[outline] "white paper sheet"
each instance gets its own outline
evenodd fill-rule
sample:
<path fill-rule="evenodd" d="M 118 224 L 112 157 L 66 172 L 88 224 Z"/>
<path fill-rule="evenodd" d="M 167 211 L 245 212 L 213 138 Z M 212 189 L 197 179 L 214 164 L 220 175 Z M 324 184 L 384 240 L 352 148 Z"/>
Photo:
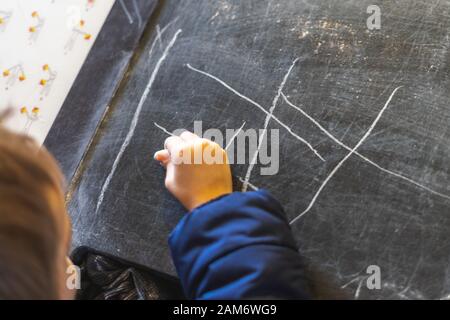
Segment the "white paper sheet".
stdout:
<path fill-rule="evenodd" d="M 36 138 L 39 143 L 43 142 L 53 123 L 113 5 L 116 0 L 0 0 L 0 112 L 7 108 L 12 108 L 13 116 L 7 120 L 6 126 L 18 132 L 24 132 Z M 75 122 L 78 115 L 73 114 Z"/>

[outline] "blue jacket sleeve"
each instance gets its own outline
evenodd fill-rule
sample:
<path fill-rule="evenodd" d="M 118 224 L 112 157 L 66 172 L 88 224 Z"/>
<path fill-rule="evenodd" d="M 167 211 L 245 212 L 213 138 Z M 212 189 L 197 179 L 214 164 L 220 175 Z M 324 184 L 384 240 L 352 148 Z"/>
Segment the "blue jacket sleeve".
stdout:
<path fill-rule="evenodd" d="M 169 243 L 175 265 L 186 295 L 190 299 L 262 299 L 266 298 L 285 299 L 304 299 L 308 297 L 305 282 L 303 266 L 290 228 L 280 204 L 265 191 L 261 190 L 256 192 L 234 193 L 217 199 L 194 210 L 182 219 L 170 236 Z"/>

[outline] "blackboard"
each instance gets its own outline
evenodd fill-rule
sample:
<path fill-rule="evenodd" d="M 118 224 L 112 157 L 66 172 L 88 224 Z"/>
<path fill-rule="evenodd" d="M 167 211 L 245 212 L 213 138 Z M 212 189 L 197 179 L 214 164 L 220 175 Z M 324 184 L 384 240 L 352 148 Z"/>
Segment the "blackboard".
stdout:
<path fill-rule="evenodd" d="M 161 2 L 136 55 L 136 60 L 98 129 L 77 176 L 72 182 L 68 202 L 74 226 L 74 246 L 88 246 L 166 273 L 175 274 L 167 244 L 167 236 L 185 212 L 163 187 L 164 170 L 151 158 L 167 136 L 154 122 L 170 131 L 179 128 L 192 129 L 194 121 L 201 120 L 205 128 L 240 128 L 245 120 L 246 128 L 263 129 L 274 100 L 288 71 L 292 69 L 282 90 L 291 106 L 281 95 L 268 122 L 268 129 L 280 129 L 280 171 L 275 176 L 261 176 L 257 164 L 249 180 L 252 186 L 267 189 L 279 199 L 291 222 L 307 209 L 316 195 L 316 200 L 308 211 L 292 224 L 316 297 L 385 298 L 449 298 L 450 227 L 449 144 L 449 66 L 450 1 L 416 1 L 316 0 L 182 1 L 168 0 Z M 381 10 L 381 29 L 369 30 L 367 7 L 377 4 Z M 368 266 L 378 266 L 381 271 L 381 289 L 368 289 Z M 234 165 L 232 169 L 237 191 L 248 170 L 248 165 Z M 299 137 L 303 139 L 324 158 L 323 162 Z"/>

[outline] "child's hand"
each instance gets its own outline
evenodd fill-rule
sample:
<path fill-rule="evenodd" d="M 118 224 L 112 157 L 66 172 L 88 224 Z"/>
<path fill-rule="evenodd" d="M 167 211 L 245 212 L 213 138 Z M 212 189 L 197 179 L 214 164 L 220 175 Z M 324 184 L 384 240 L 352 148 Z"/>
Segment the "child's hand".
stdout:
<path fill-rule="evenodd" d="M 185 131 L 179 136 L 173 136 L 166 139 L 164 149 L 155 153 L 154 158 L 162 164 L 166 169 L 165 187 L 190 211 L 203 204 L 218 197 L 232 192 L 232 182 L 231 173 L 226 152 L 218 144 L 206 139 L 202 139 L 191 132 Z M 216 161 L 210 161 L 212 156 Z"/>

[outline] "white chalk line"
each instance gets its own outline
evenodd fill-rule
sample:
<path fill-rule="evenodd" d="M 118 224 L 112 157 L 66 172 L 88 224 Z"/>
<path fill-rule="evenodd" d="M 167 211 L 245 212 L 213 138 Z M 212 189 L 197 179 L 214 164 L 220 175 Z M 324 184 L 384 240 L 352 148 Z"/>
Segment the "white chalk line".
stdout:
<path fill-rule="evenodd" d="M 416 181 L 401 174 L 387 169 L 379 165 L 368 158 L 361 154 L 357 150 L 352 154 L 354 154 L 380 170 L 386 173 L 401 179 L 410 183 L 435 195 L 442 197 L 446 199 L 450 199 L 450 196 L 447 195 L 434 190 L 428 187 L 423 185 Z M 224 82 L 218 78 L 210 74 L 203 71 L 197 69 L 188 64 L 187 66 L 194 71 L 198 72 L 215 80 L 221 84 L 229 90 L 243 99 L 257 107 L 262 111 L 267 114 L 269 113 L 260 105 L 251 99 L 247 97 L 228 85 Z M 320 129 L 333 140 L 340 145 L 346 149 L 351 151 L 351 148 L 344 144 L 331 134 L 324 128 L 315 120 L 311 117 L 305 113 L 302 113 L 310 120 Z M 288 131 L 292 135 L 299 140 L 307 145 L 314 151 L 315 149 L 306 142 L 300 137 L 292 131 L 292 129 L 283 123 L 276 117 L 272 115 L 272 118 Z M 298 106 L 296 109 L 299 110 Z"/>
<path fill-rule="evenodd" d="M 196 72 L 206 76 L 214 80 L 219 83 L 230 91 L 251 104 L 255 106 L 267 115 L 270 115 L 270 113 L 263 107 L 259 104 L 253 100 L 242 94 L 230 86 L 220 79 L 213 75 L 206 72 L 193 67 L 189 64 L 185 64 L 188 68 Z M 314 152 L 316 156 L 320 158 L 322 161 L 326 161 L 324 159 L 312 145 L 307 141 L 303 138 L 293 132 L 292 129 L 285 124 L 275 116 L 271 115 L 271 118 L 283 127 L 294 137 L 298 140 L 305 144 L 310 150 Z"/>
<path fill-rule="evenodd" d="M 141 27 L 142 25 L 142 17 L 140 12 L 139 7 L 136 1 L 137 0 L 132 0 L 132 4 L 138 20 L 138 27 Z M 123 0 L 119 0 L 122 7 L 129 21 L 129 24 L 133 24 L 134 22 L 134 20 L 124 1 Z"/>
<path fill-rule="evenodd" d="M 227 151 L 244 127 L 246 123 L 245 121 L 242 125 L 234 135 L 233 135 L 228 143 L 224 149 L 226 151 Z M 168 135 L 172 136 L 176 136 L 175 135 L 167 130 L 167 129 L 155 122 L 154 121 L 154 125 L 162 131 Z"/>
<path fill-rule="evenodd" d="M 126 5 L 123 0 L 119 0 L 120 3 L 129 21 L 129 24 L 133 24 L 134 22 L 134 20 L 131 14 L 126 6 Z"/>
<path fill-rule="evenodd" d="M 174 19 L 161 29 L 159 25 L 157 25 L 157 34 L 153 42 L 148 54 L 149 58 L 152 56 L 154 48 L 157 42 L 161 43 L 160 44 L 161 50 L 162 48 L 162 37 L 163 35 L 171 25 L 177 21 L 179 17 L 177 17 Z"/>
<path fill-rule="evenodd" d="M 158 124 L 159 123 L 154 122 L 154 125 L 162 131 L 170 136 L 175 136 L 174 134 L 170 132 L 165 128 Z"/>
<path fill-rule="evenodd" d="M 163 47 L 162 40 L 161 42 L 162 35 L 161 30 L 159 25 L 156 26 L 157 32 L 157 39 L 159 39 L 160 48 L 162 49 Z"/>
<path fill-rule="evenodd" d="M 315 203 L 322 191 L 331 179 L 337 172 L 341 167 L 355 152 L 364 142 L 372 132 L 390 103 L 395 94 L 401 87 L 397 87 L 392 93 L 386 103 L 373 122 L 368 130 L 362 138 L 353 149 L 351 149 L 349 153 L 338 163 L 332 171 L 323 182 L 315 194 L 313 198 L 307 208 L 300 214 L 290 222 L 290 225 L 294 224 L 297 221 L 307 213 L 308 213 Z"/>
<path fill-rule="evenodd" d="M 136 0 L 131 1 L 133 2 L 133 6 L 138 20 L 138 27 L 141 27 L 142 25 L 142 18 L 139 7 Z"/>
<path fill-rule="evenodd" d="M 162 64 L 166 59 L 168 55 L 170 50 L 174 45 L 179 35 L 182 31 L 180 28 L 175 34 L 166 48 L 163 54 L 157 62 L 148 82 L 148 83 L 136 109 L 131 123 L 130 128 L 117 156 L 114 161 L 112 168 L 103 185 L 98 199 L 96 209 L 96 214 L 99 209 L 104 199 L 105 192 L 108 188 L 112 178 L 114 175 L 118 165 L 120 161 L 134 134 L 139 118 L 143 106 L 149 94 L 160 68 Z"/>
<path fill-rule="evenodd" d="M 450 200 L 450 196 L 439 192 L 432 189 L 424 185 L 423 185 L 416 181 L 403 175 L 403 174 L 392 171 L 385 168 L 361 154 L 357 150 L 353 153 L 363 160 L 372 165 L 378 169 L 384 172 L 396 177 L 408 182 L 416 186 L 433 194 L 444 198 Z M 351 147 L 348 146 L 338 139 L 328 131 L 313 118 L 308 114 L 301 108 L 293 104 L 283 93 L 282 96 L 286 103 L 291 107 L 297 110 L 310 120 L 314 124 L 324 133 L 331 138 L 331 139 L 344 148 L 351 151 Z"/>
<path fill-rule="evenodd" d="M 233 143 L 236 138 L 242 130 L 244 127 L 246 123 L 247 122 L 243 122 L 242 126 L 240 127 L 236 133 L 232 136 L 230 140 L 226 146 L 224 150 L 227 151 L 229 148 Z"/>
<path fill-rule="evenodd" d="M 293 62 L 288 70 L 281 83 L 278 89 L 271 106 L 269 110 L 269 114 L 267 115 L 265 119 L 263 131 L 259 139 L 260 139 L 256 150 L 248 166 L 246 174 L 244 178 L 244 182 L 241 191 L 243 192 L 247 191 L 248 185 L 248 181 L 250 180 L 252 172 L 256 163 L 263 141 L 266 135 L 268 126 L 272 116 L 276 108 L 283 89 L 292 71 L 297 63 L 299 59 L 297 57 Z"/>
<path fill-rule="evenodd" d="M 247 181 L 248 186 L 253 190 L 255 191 L 259 190 L 259 188 Z M 243 183 L 246 181 L 241 177 L 239 176 L 237 177 L 241 183 Z"/>

